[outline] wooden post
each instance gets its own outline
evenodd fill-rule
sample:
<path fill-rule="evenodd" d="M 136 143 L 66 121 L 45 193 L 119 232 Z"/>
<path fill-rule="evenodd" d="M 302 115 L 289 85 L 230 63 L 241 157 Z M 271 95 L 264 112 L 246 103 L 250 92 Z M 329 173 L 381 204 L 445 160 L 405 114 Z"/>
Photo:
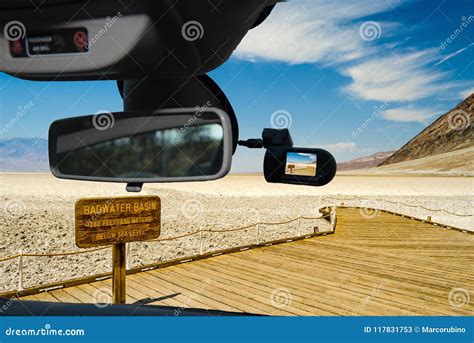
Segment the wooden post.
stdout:
<path fill-rule="evenodd" d="M 18 262 L 19 274 L 18 287 L 18 291 L 22 291 L 24 290 L 23 281 L 23 255 L 22 250 L 19 250 L 19 258 Z"/>
<path fill-rule="evenodd" d="M 118 244 L 114 244 L 112 248 L 113 269 L 112 273 L 113 303 L 116 304 L 124 304 L 126 301 L 126 243 L 120 243 Z"/>
<path fill-rule="evenodd" d="M 200 242 L 200 254 L 201 256 L 204 252 L 203 241 L 203 233 L 202 228 L 201 226 L 199 230 Z"/>
<path fill-rule="evenodd" d="M 337 209 L 333 208 L 330 214 L 330 221 L 331 231 L 333 232 L 335 231 L 336 221 L 336 210 Z"/>
<path fill-rule="evenodd" d="M 130 244 L 126 245 L 126 270 L 130 269 Z"/>
<path fill-rule="evenodd" d="M 256 226 L 256 243 L 258 246 L 259 242 L 259 223 L 257 223 Z"/>

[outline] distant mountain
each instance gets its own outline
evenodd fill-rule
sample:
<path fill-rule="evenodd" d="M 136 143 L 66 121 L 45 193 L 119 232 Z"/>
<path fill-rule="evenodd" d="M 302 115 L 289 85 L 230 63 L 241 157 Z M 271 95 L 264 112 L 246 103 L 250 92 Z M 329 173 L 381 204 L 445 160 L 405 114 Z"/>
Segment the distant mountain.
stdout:
<path fill-rule="evenodd" d="M 474 143 L 474 125 L 473 121 L 474 111 L 474 93 L 453 109 L 440 117 L 434 122 L 379 165 L 384 166 L 393 164 L 436 155 L 465 148 L 472 147 Z"/>
<path fill-rule="evenodd" d="M 337 168 L 338 171 L 365 169 L 375 167 L 381 163 L 394 154 L 395 151 L 390 151 L 388 152 L 379 152 L 366 157 L 362 157 L 346 162 L 338 163 Z"/>
<path fill-rule="evenodd" d="M 434 175 L 457 176 L 474 176 L 474 146 L 471 147 L 459 149 L 440 154 L 388 165 L 379 167 L 364 171 L 366 174 L 386 175 L 391 174 L 407 174 Z"/>
<path fill-rule="evenodd" d="M 48 154 L 48 143 L 46 139 L 40 138 L 0 138 L 0 172 L 44 172 L 49 171 Z"/>

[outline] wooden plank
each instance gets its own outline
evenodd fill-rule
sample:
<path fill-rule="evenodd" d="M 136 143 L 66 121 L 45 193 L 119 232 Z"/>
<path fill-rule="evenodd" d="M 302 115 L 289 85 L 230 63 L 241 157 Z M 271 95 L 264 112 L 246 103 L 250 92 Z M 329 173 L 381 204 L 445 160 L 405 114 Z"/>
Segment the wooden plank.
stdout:
<path fill-rule="evenodd" d="M 237 301 L 241 302 L 242 300 L 247 303 L 251 303 L 260 310 L 277 315 L 311 315 L 312 307 L 305 304 L 303 299 L 298 295 L 288 294 L 288 304 L 282 303 L 281 308 L 276 306 L 272 303 L 272 293 L 276 289 L 262 290 L 252 285 L 241 283 L 239 284 L 225 277 L 226 273 L 221 273 L 213 274 L 207 267 L 207 263 L 197 264 L 186 266 L 190 268 L 175 268 L 175 273 L 187 278 L 198 281 L 203 280 L 208 280 L 208 283 L 225 291 L 229 297 L 233 297 Z M 199 265 L 203 266 L 203 269 L 198 269 Z"/>
<path fill-rule="evenodd" d="M 75 297 L 68 293 L 63 289 L 58 289 L 56 290 L 50 291 L 48 292 L 60 301 L 60 302 L 75 303 L 80 303 L 81 301 Z"/>
<path fill-rule="evenodd" d="M 144 296 L 142 300 L 146 299 L 146 304 L 160 305 L 171 306 L 181 306 L 182 304 L 176 300 L 174 294 L 166 291 L 163 292 L 157 284 L 153 284 L 148 287 L 147 284 L 147 280 L 140 278 L 137 274 L 132 276 L 127 279 L 127 287 L 138 290 L 144 294 Z"/>
<path fill-rule="evenodd" d="M 98 281 L 91 284 L 91 285 L 104 292 L 108 295 L 110 294 L 111 300 L 110 299 L 111 304 L 113 302 L 112 291 L 112 284 L 111 280 L 105 280 L 101 281 Z M 128 290 L 126 296 L 126 303 L 129 304 L 134 303 L 140 300 L 142 295 L 141 293 L 136 292 L 133 290 Z"/>
<path fill-rule="evenodd" d="M 290 260 L 299 260 L 304 257 L 315 262 L 320 261 L 322 256 L 331 256 L 331 262 L 336 265 L 348 266 L 352 266 L 351 268 L 362 270 L 371 270 L 371 272 L 379 272 L 383 277 L 387 275 L 387 267 L 396 268 L 397 272 L 406 274 L 413 280 L 422 279 L 425 284 L 428 280 L 436 284 L 441 284 L 450 280 L 454 277 L 460 280 L 468 281 L 472 279 L 468 276 L 451 269 L 447 270 L 443 273 L 439 273 L 440 269 L 444 269 L 442 265 L 437 265 L 435 261 L 430 261 L 425 264 L 417 258 L 416 264 L 414 256 L 404 256 L 406 257 L 389 256 L 367 251 L 362 253 L 348 247 L 345 253 L 338 255 L 336 249 L 326 249 L 324 254 L 319 255 L 319 257 L 308 254 L 311 250 L 302 245 L 295 247 L 289 247 L 284 250 L 272 250 L 267 253 L 277 256 L 284 256 Z M 324 244 L 320 244 L 317 249 L 325 249 Z M 424 274 L 420 276 L 419 273 L 420 269 L 424 270 Z M 434 264 L 438 268 L 431 268 Z M 263 254 L 268 252 L 259 252 Z"/>
<path fill-rule="evenodd" d="M 37 301 L 41 300 L 39 299 L 34 295 L 31 295 L 27 296 L 21 297 L 21 300 L 29 300 L 33 301 Z"/>
<path fill-rule="evenodd" d="M 189 296 L 210 305 L 220 310 L 225 310 L 226 307 L 231 308 L 235 311 L 241 312 L 260 313 L 262 314 L 267 312 L 261 311 L 256 307 L 251 304 L 243 303 L 235 300 L 235 297 L 229 297 L 220 290 L 208 284 L 201 282 L 194 282 L 185 278 L 176 277 L 170 270 L 174 268 L 169 268 L 159 271 L 151 271 L 146 273 L 159 279 L 163 282 L 166 281 Z"/>
<path fill-rule="evenodd" d="M 168 279 L 161 278 L 160 274 L 153 273 L 151 272 L 146 272 L 139 276 L 141 276 L 147 279 L 152 282 L 158 283 L 164 287 L 175 292 L 179 292 L 185 296 L 186 302 L 190 304 L 191 302 L 196 301 L 205 305 L 199 308 L 209 309 L 213 309 L 212 308 L 220 310 L 236 312 L 244 312 L 236 307 L 231 306 L 226 302 L 220 302 L 209 296 L 209 294 L 202 292 L 202 287 L 196 287 L 192 289 L 186 288 L 183 283 L 179 282 L 176 284 L 167 280 Z"/>
<path fill-rule="evenodd" d="M 282 268 L 280 260 L 280 267 L 276 266 L 267 269 L 260 267 L 264 264 L 258 263 L 256 265 L 260 266 L 259 272 L 267 278 L 274 278 L 275 282 L 281 285 L 288 285 L 288 288 L 295 292 L 299 291 L 306 292 L 308 297 L 315 300 L 319 306 L 315 306 L 315 308 L 322 306 L 330 307 L 340 315 L 349 315 L 354 314 L 353 312 L 370 294 L 374 290 L 374 286 L 364 293 L 360 291 L 354 292 L 353 288 L 342 283 L 340 284 L 334 283 L 331 287 L 320 278 L 314 281 L 314 274 L 320 269 L 318 268 L 302 273 L 291 268 Z M 394 305 L 384 301 L 377 305 L 372 304 L 364 305 L 365 315 L 375 315 L 380 312 L 380 306 L 385 307 L 387 311 L 398 309 L 407 313 L 415 314 L 416 310 L 412 306 Z M 331 298 L 326 295 L 333 289 L 344 289 L 338 297 Z M 286 276 L 276 271 L 277 269 L 287 269 Z M 249 260 L 243 260 L 241 267 L 249 266 Z M 310 281 L 304 279 L 307 275 Z"/>
<path fill-rule="evenodd" d="M 434 290 L 423 286 L 423 283 L 419 284 L 413 283 L 410 278 L 400 281 L 398 280 L 403 276 L 394 268 L 394 274 L 374 275 L 369 269 L 363 268 L 355 271 L 353 267 L 336 266 L 330 261 L 325 261 L 315 262 L 317 273 L 313 270 L 303 267 L 306 265 L 296 258 L 295 261 L 286 261 L 287 268 L 292 271 L 298 271 L 303 279 L 307 277 L 312 280 L 323 282 L 320 277 L 324 276 L 326 280 L 337 281 L 333 286 L 339 288 L 343 285 L 346 285 L 350 280 L 351 286 L 360 279 L 363 285 L 367 285 L 370 293 L 377 287 L 383 287 L 386 285 L 394 284 L 398 287 L 402 286 L 398 293 L 414 294 L 415 298 L 419 297 L 423 299 L 427 298 L 431 301 L 438 302 L 442 307 L 451 311 L 446 299 L 449 292 L 447 287 L 441 288 L 438 293 L 440 296 L 436 297 L 432 294 Z M 271 264 L 276 267 L 281 265 L 281 257 L 272 257 L 267 253 L 263 253 L 260 258 L 254 259 L 255 267 Z M 241 264 L 248 265 L 251 257 L 246 255 L 246 259 Z M 413 287 L 407 289 L 405 286 L 413 284 Z M 230 256 L 229 254 L 228 258 L 236 258 L 238 255 Z M 439 285 L 435 285 L 435 290 L 439 289 Z M 409 302 L 406 304 L 413 303 L 413 301 Z M 348 259 L 352 258 L 348 255 Z"/>
<path fill-rule="evenodd" d="M 248 277 L 251 281 L 266 284 L 272 284 L 276 287 L 284 287 L 290 290 L 294 294 L 298 294 L 303 297 L 306 304 L 311 304 L 314 314 L 331 315 L 324 312 L 329 310 L 332 314 L 345 315 L 350 315 L 353 310 L 348 310 L 347 306 L 344 308 L 339 307 L 342 299 L 347 298 L 347 294 L 343 294 L 334 301 L 326 296 L 331 289 L 341 289 L 345 292 L 353 292 L 352 285 L 335 284 L 331 287 L 317 282 L 309 283 L 301 279 L 300 274 L 298 278 L 291 275 L 287 275 L 283 277 L 272 275 L 265 270 L 261 270 L 262 277 L 255 281 L 255 274 L 234 268 L 230 265 L 225 266 L 227 273 L 233 275 L 236 279 Z M 367 287 L 361 291 L 359 289 L 355 292 L 360 298 L 364 299 L 370 296 L 372 299 L 377 297 L 370 295 L 373 291 L 374 287 L 369 288 Z M 417 309 L 414 305 L 400 304 L 394 305 L 390 303 L 390 307 L 394 307 L 398 309 L 406 307 L 407 312 L 416 313 Z M 350 308 L 356 308 L 360 302 L 355 300 Z M 370 314 L 378 313 L 370 305 L 367 311 L 374 310 Z"/>
<path fill-rule="evenodd" d="M 35 295 L 36 298 L 41 301 L 56 302 L 60 302 L 60 300 L 53 295 L 52 296 L 51 292 L 43 292 Z"/>
<path fill-rule="evenodd" d="M 72 296 L 78 299 L 80 302 L 85 303 L 93 303 L 94 301 L 93 297 L 86 292 L 81 289 L 77 287 L 67 287 L 69 288 L 64 288 L 64 291 L 68 293 Z"/>
<path fill-rule="evenodd" d="M 291 298 L 287 299 L 282 298 L 279 302 L 275 299 L 279 290 L 282 291 L 283 286 L 281 282 L 276 283 L 267 277 L 259 278 L 254 274 L 250 275 L 246 275 L 239 271 L 235 271 L 219 263 L 215 264 L 207 261 L 209 263 L 201 264 L 193 264 L 189 265 L 192 272 L 199 272 L 203 275 L 211 275 L 222 280 L 226 280 L 228 285 L 234 285 L 234 291 L 239 292 L 242 287 L 246 288 L 261 295 L 264 300 L 271 303 L 272 299 L 278 306 L 287 307 L 295 307 L 311 313 L 317 313 L 320 315 L 338 315 L 338 311 L 328 307 L 313 300 L 311 292 L 307 290 L 300 292 L 297 290 L 289 289 Z M 297 296 L 302 299 L 294 299 L 293 293 Z M 225 267 L 225 273 L 221 272 Z M 284 287 L 291 287 L 285 284 Z"/>

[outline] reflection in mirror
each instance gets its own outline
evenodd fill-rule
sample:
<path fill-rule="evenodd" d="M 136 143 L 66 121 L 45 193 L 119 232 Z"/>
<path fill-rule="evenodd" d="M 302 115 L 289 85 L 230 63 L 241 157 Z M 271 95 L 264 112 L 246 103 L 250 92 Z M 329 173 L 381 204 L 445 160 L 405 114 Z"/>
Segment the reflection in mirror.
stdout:
<path fill-rule="evenodd" d="M 309 153 L 287 152 L 286 160 L 285 175 L 306 176 L 316 176 L 317 160 L 317 155 Z"/>
<path fill-rule="evenodd" d="M 56 124 L 55 168 L 58 174 L 95 178 L 148 180 L 155 179 L 198 177 L 218 174 L 222 170 L 224 155 L 224 131 L 220 117 L 212 112 L 206 112 L 197 116 L 193 113 L 155 115 L 151 114 L 136 116 L 115 114 L 112 124 L 106 130 L 92 126 L 70 125 L 66 127 Z"/>

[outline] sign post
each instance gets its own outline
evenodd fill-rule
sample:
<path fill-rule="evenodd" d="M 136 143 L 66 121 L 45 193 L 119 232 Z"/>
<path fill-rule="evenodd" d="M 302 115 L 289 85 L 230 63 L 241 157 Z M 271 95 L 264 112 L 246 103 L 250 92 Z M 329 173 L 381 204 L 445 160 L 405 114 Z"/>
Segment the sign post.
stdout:
<path fill-rule="evenodd" d="M 136 197 L 94 198 L 81 199 L 76 202 L 75 211 L 75 231 L 76 245 L 81 248 L 87 248 L 108 245 L 112 245 L 112 276 L 113 302 L 117 304 L 126 302 L 126 243 L 137 241 L 144 241 L 158 238 L 160 234 L 161 220 L 161 202 L 159 196 L 141 196 Z"/>
<path fill-rule="evenodd" d="M 288 164 L 288 166 L 287 166 L 290 171 L 290 174 L 293 174 L 293 170 L 295 167 L 295 165 L 293 164 Z"/>
<path fill-rule="evenodd" d="M 126 243 L 121 243 L 119 244 L 114 244 L 112 247 L 112 255 L 113 263 L 112 278 L 113 300 L 113 304 L 124 304 L 126 301 L 126 250 Z"/>

